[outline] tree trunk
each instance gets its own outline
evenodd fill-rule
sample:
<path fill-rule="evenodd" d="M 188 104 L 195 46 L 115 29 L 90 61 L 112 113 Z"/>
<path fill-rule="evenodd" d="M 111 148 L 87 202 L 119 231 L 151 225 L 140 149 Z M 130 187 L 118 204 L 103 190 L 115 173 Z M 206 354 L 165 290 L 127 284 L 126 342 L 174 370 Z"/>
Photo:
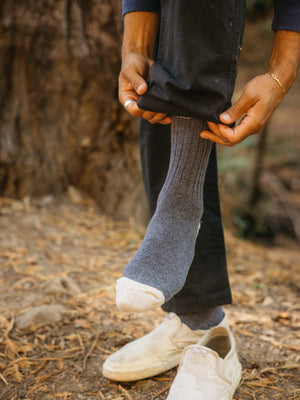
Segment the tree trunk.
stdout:
<path fill-rule="evenodd" d="M 2 0 L 0 6 L 0 195 L 10 197 L 39 196 L 51 193 L 61 193 L 71 184 L 89 193 L 96 198 L 103 211 L 118 218 L 136 214 L 137 204 L 143 204 L 137 140 L 137 127 L 121 108 L 117 98 L 117 78 L 120 66 L 120 53 L 122 21 L 120 0 Z"/>

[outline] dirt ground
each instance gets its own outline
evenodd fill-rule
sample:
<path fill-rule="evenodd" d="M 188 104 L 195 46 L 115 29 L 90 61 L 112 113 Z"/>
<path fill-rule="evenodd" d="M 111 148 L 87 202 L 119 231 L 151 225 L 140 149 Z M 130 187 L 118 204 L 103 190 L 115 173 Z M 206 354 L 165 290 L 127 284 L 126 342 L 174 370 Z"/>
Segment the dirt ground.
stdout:
<path fill-rule="evenodd" d="M 125 384 L 108 380 L 101 376 L 101 366 L 106 357 L 126 343 L 153 329 L 164 318 L 163 311 L 150 312 L 143 316 L 125 315 L 118 312 L 114 303 L 114 282 L 121 275 L 123 267 L 136 251 L 143 234 L 133 223 L 115 222 L 110 221 L 100 214 L 92 200 L 84 198 L 75 190 L 71 188 L 67 197 L 55 199 L 49 196 L 39 201 L 1 199 L 0 286 L 0 398 L 4 400 L 77 399 L 149 400 L 164 399 L 176 373 L 175 369 L 151 379 Z M 299 268 L 300 250 L 264 247 L 240 240 L 226 232 L 229 267 L 234 301 L 233 305 L 227 308 L 238 346 L 240 358 L 243 365 L 243 380 L 235 396 L 235 400 L 268 399 L 300 399 L 299 364 L 300 315 L 296 289 L 299 282 Z M 67 311 L 60 321 L 44 325 L 32 330 L 17 329 L 15 323 L 20 315 L 35 306 L 61 304 Z M 60 277 L 69 278 L 79 287 L 75 293 L 47 291 L 47 284 Z"/>

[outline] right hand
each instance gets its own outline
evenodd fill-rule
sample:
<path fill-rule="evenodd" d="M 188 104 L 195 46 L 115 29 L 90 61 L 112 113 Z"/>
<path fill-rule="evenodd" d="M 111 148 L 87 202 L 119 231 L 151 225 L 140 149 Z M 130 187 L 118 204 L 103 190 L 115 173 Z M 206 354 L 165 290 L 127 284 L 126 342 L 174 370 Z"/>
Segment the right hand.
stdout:
<path fill-rule="evenodd" d="M 119 77 L 119 100 L 124 107 L 126 101 L 131 100 L 131 102 L 127 102 L 126 110 L 134 117 L 142 117 L 152 124 L 158 123 L 166 125 L 171 123 L 171 117 L 166 114 L 153 112 L 140 109 L 137 105 L 137 102 L 140 96 L 146 93 L 148 89 L 146 81 L 150 74 L 150 68 L 154 61 L 142 55 L 134 53 L 130 53 L 123 58 L 122 66 Z"/>

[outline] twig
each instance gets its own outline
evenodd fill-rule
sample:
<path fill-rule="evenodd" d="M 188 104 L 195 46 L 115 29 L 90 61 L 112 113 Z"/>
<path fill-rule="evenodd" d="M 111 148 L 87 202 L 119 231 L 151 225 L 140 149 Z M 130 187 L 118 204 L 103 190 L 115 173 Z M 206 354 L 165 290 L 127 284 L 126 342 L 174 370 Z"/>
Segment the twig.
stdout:
<path fill-rule="evenodd" d="M 99 346 L 97 346 L 97 349 L 100 350 L 100 351 L 105 353 L 106 354 L 110 355 L 111 353 L 111 351 L 109 351 Z"/>
<path fill-rule="evenodd" d="M 48 360 L 44 360 L 40 365 L 39 367 L 34 370 L 30 372 L 30 375 L 33 375 L 38 372 L 42 369 L 43 369 L 43 367 L 47 364 Z"/>
<path fill-rule="evenodd" d="M 246 386 L 250 386 L 266 388 L 275 389 L 273 390 L 284 392 L 284 390 L 276 386 L 273 386 L 265 384 L 255 382 L 251 382 L 249 383 L 245 383 Z"/>
<path fill-rule="evenodd" d="M 118 387 L 121 392 L 126 396 L 128 400 L 133 400 L 131 396 L 130 395 L 127 390 L 120 385 Z"/>
<path fill-rule="evenodd" d="M 286 370 L 293 369 L 300 369 L 299 364 L 287 364 L 285 365 L 279 366 L 276 368 L 281 369 L 288 369 Z M 297 390 L 300 391 L 300 389 Z"/>
<path fill-rule="evenodd" d="M 86 364 L 88 359 L 91 355 L 93 352 L 96 346 L 100 333 L 100 331 L 97 331 L 96 337 L 89 351 L 86 355 L 83 361 L 83 369 L 85 372 L 86 368 Z"/>
<path fill-rule="evenodd" d="M 7 386 L 8 384 L 8 383 L 2 374 L 0 372 L 0 377 Z"/>
<path fill-rule="evenodd" d="M 104 399 L 105 400 L 105 398 L 102 392 L 101 391 L 100 389 L 98 392 L 99 396 L 100 394 L 101 399 Z"/>
<path fill-rule="evenodd" d="M 240 387 L 239 389 L 241 392 L 246 394 L 250 396 L 250 398 L 251 396 L 253 400 L 257 400 L 255 395 L 249 392 L 244 389 L 243 389 Z"/>
<path fill-rule="evenodd" d="M 168 390 L 171 386 L 171 384 L 169 384 L 169 385 L 159 392 L 154 395 L 151 399 L 151 400 L 155 400 L 157 398 L 162 394 Z"/>
<path fill-rule="evenodd" d="M 4 334 L 4 337 L 8 338 L 8 335 L 12 329 L 14 325 L 15 321 L 15 317 L 13 315 L 11 319 L 11 320 Z"/>
<path fill-rule="evenodd" d="M 85 353 L 85 347 L 84 347 L 82 339 L 80 334 L 75 335 L 77 336 L 79 343 L 82 349 L 83 355 L 84 357 Z"/>
<path fill-rule="evenodd" d="M 158 381 L 171 381 L 175 380 L 171 378 L 160 377 L 157 377 L 153 378 L 153 380 Z"/>
<path fill-rule="evenodd" d="M 37 377 L 36 380 L 38 383 L 48 380 L 48 379 L 58 375 L 62 373 L 68 369 L 66 367 L 65 369 L 58 371 L 56 371 L 56 372 L 41 376 L 42 377 Z"/>
<path fill-rule="evenodd" d="M 268 373 L 268 372 L 277 374 L 278 373 L 277 370 L 280 369 L 284 369 L 288 370 L 293 369 L 300 369 L 300 368 L 298 364 L 284 364 L 286 365 L 279 366 L 275 368 L 276 367 L 269 367 L 265 368 L 259 372 L 262 374 L 263 373 Z"/>

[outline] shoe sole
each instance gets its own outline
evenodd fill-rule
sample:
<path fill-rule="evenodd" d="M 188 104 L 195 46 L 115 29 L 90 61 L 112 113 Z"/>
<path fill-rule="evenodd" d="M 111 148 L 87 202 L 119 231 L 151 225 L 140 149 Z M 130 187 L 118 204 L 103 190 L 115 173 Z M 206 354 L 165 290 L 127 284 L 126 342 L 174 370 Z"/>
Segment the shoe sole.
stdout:
<path fill-rule="evenodd" d="M 153 365 L 144 369 L 132 371 L 115 371 L 108 368 L 102 368 L 102 372 L 103 376 L 109 379 L 116 381 L 126 382 L 133 381 L 150 378 L 157 375 L 165 372 L 179 365 L 182 353 L 182 350 L 179 355 L 171 357 L 167 360 L 163 362 L 163 366 L 161 363 L 158 365 Z"/>

